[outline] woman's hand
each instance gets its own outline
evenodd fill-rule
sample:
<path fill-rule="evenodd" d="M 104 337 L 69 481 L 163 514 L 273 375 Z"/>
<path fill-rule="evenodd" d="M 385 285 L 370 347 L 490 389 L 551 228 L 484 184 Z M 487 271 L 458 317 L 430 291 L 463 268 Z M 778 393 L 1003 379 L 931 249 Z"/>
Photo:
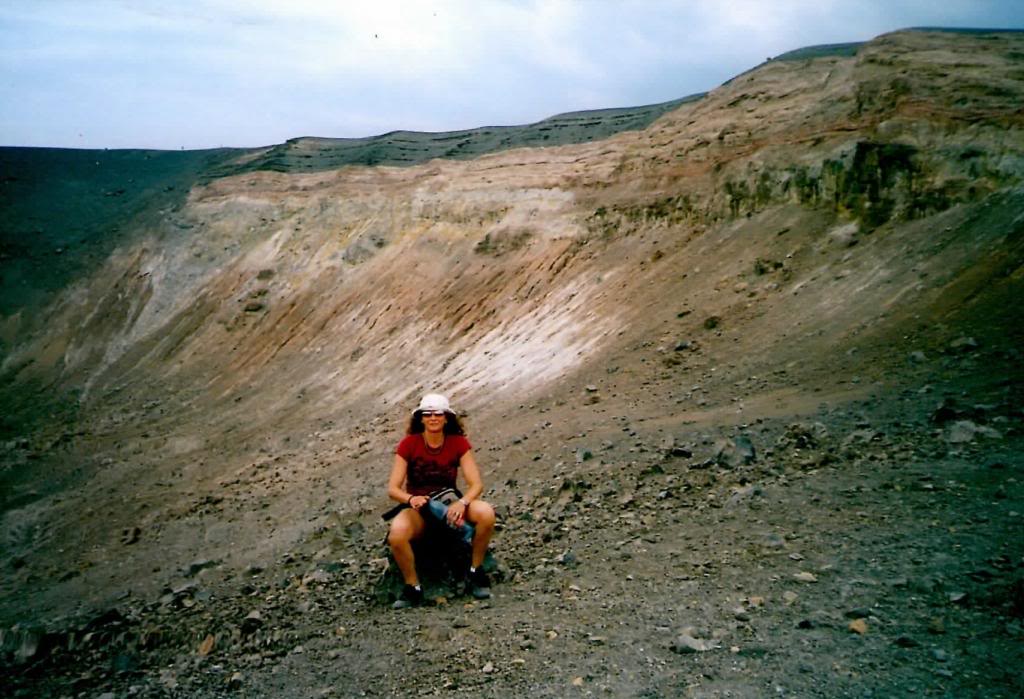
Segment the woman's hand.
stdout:
<path fill-rule="evenodd" d="M 418 495 L 414 495 L 409 498 L 408 502 L 409 506 L 416 510 L 418 510 L 426 504 L 428 500 L 428 496 Z"/>
<path fill-rule="evenodd" d="M 461 501 L 457 500 L 448 506 L 446 517 L 450 526 L 457 527 L 464 523 L 467 508 Z"/>

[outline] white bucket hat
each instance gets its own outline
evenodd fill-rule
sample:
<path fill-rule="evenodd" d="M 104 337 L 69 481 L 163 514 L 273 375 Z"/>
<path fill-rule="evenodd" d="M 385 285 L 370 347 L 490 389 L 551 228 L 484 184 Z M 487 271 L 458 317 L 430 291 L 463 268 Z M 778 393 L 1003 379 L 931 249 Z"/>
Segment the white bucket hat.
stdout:
<path fill-rule="evenodd" d="M 451 409 L 449 401 L 444 395 L 434 393 L 430 393 L 423 396 L 417 409 L 416 412 L 429 411 L 442 411 L 450 413 L 454 415 L 455 411 Z"/>

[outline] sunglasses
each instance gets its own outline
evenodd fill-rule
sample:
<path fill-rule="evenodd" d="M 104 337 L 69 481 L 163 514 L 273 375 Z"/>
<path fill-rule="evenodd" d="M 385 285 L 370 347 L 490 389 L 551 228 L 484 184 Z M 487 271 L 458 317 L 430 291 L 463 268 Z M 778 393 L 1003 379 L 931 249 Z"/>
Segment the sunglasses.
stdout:
<path fill-rule="evenodd" d="M 436 417 L 445 415 L 445 411 L 421 411 L 421 417 Z"/>

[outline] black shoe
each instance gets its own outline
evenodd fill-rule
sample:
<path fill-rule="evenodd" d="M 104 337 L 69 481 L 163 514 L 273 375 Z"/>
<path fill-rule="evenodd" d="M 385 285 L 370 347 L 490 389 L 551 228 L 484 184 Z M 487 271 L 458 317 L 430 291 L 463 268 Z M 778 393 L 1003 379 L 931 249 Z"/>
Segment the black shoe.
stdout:
<path fill-rule="evenodd" d="M 466 593 L 470 594 L 477 599 L 488 599 L 491 597 L 489 577 L 481 568 L 469 571 L 466 578 Z"/>
<path fill-rule="evenodd" d="M 421 588 L 406 584 L 404 586 L 400 596 L 392 605 L 392 609 L 402 609 L 421 605 L 423 600 L 423 593 Z"/>

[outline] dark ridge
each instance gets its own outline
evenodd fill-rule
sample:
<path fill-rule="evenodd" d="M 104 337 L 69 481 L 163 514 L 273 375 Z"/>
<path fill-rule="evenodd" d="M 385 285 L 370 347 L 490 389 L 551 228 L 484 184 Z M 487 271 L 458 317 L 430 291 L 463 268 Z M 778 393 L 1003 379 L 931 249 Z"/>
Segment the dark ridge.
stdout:
<path fill-rule="evenodd" d="M 412 166 L 435 158 L 454 159 L 468 159 L 513 148 L 569 145 L 604 139 L 620 132 L 644 129 L 659 117 L 683 104 L 701 99 L 702 93 L 663 103 L 627 108 L 617 108 L 564 113 L 532 124 L 520 126 L 491 126 L 459 131 L 430 133 L 426 132 L 396 131 L 368 138 L 329 138 L 307 137 L 296 138 L 272 147 L 258 157 L 228 164 L 210 173 L 213 178 L 260 170 L 283 172 L 307 172 L 334 169 L 349 165 Z"/>
<path fill-rule="evenodd" d="M 859 49 L 865 42 L 850 42 L 844 43 L 815 45 L 786 52 L 770 59 L 776 61 L 798 61 L 831 56 L 850 57 L 854 56 Z"/>
<path fill-rule="evenodd" d="M 1017 33 L 1024 32 L 1024 28 L 967 28 L 945 27 L 933 27 L 924 26 L 920 27 L 911 27 L 901 31 L 934 32 L 943 32 L 947 33 L 976 35 L 1004 33 Z"/>
<path fill-rule="evenodd" d="M 866 42 L 849 42 L 845 43 L 825 44 L 804 47 L 783 53 L 769 59 L 769 61 L 794 61 L 807 60 L 832 56 L 843 57 L 853 57 Z M 932 27 L 912 27 L 895 31 L 891 33 L 908 32 L 943 32 L 947 33 L 977 35 L 1000 33 L 1016 33 L 1024 30 L 1022 29 Z"/>
<path fill-rule="evenodd" d="M 769 60 L 784 61 L 792 61 L 805 60 L 830 56 L 853 57 L 866 42 L 848 42 L 843 43 L 814 45 L 797 49 L 780 54 Z M 891 33 L 908 32 L 940 32 L 958 34 L 978 35 L 998 33 L 1015 33 L 1024 31 L 1024 29 L 970 28 L 942 27 L 931 27 L 923 26 L 903 29 Z"/>

